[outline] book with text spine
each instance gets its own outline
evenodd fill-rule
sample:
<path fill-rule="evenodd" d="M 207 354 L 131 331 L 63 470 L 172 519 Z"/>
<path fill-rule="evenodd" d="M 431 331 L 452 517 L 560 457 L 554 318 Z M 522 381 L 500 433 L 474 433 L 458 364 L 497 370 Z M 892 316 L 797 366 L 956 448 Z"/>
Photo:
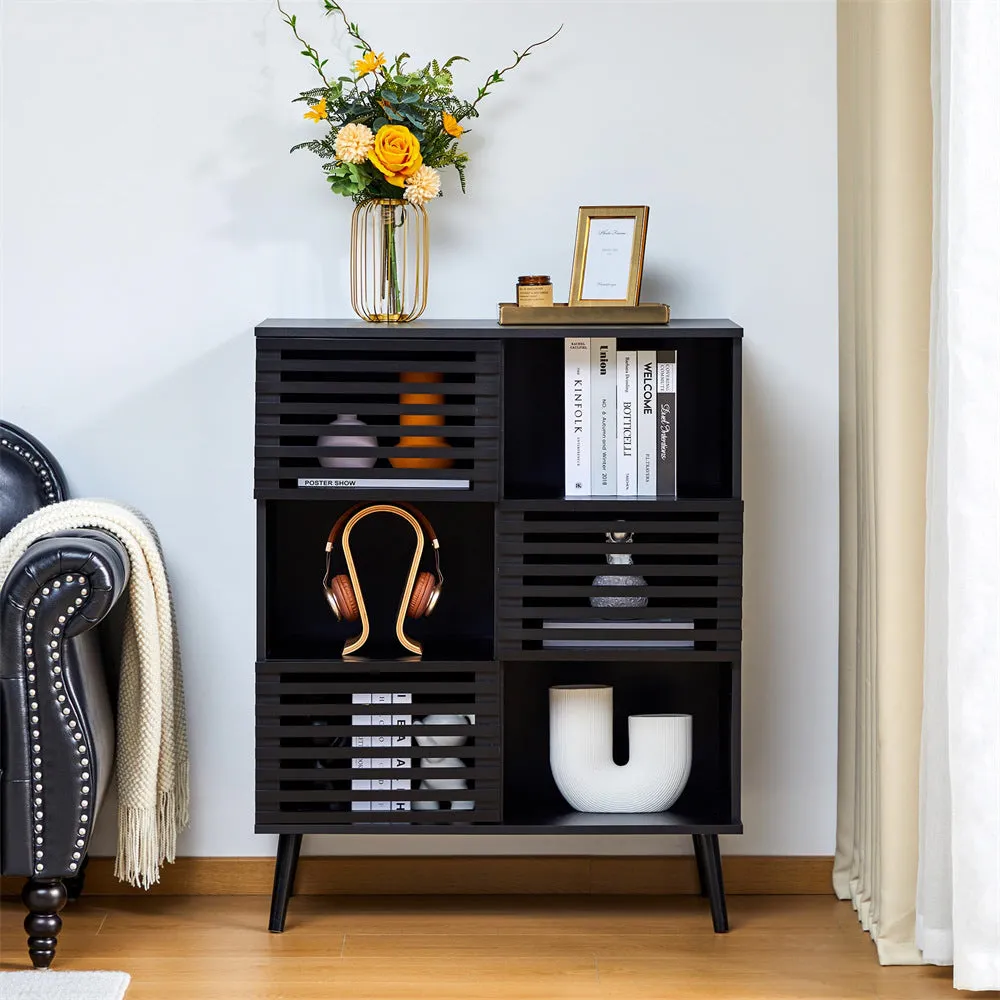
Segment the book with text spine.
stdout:
<path fill-rule="evenodd" d="M 393 747 L 392 770 L 402 770 L 412 768 L 412 758 L 399 756 L 405 749 L 412 746 L 412 737 L 393 733 Z M 394 727 L 401 726 L 410 726 L 412 722 L 412 714 L 399 714 L 400 710 L 399 706 L 407 706 L 412 704 L 412 693 L 392 693 L 393 714 L 392 719 Z M 410 790 L 412 786 L 412 780 L 408 778 L 392 778 L 392 790 Z M 411 803 L 407 800 L 393 800 L 392 805 L 392 811 L 407 811 L 411 809 Z"/>
<path fill-rule="evenodd" d="M 675 350 L 662 350 L 657 352 L 657 378 L 656 395 L 657 417 L 657 451 L 656 496 L 677 497 L 677 447 L 676 443 L 677 425 L 677 358 Z"/>
<path fill-rule="evenodd" d="M 637 432 L 638 428 L 636 416 L 637 392 L 636 368 L 637 364 L 637 351 L 625 350 L 617 353 L 617 391 L 618 405 L 617 434 L 617 496 L 637 495 Z"/>
<path fill-rule="evenodd" d="M 565 380 L 565 495 L 570 496 L 591 496 L 591 412 L 592 406 L 590 381 L 590 338 L 568 337 L 564 340 Z"/>
<path fill-rule="evenodd" d="M 592 410 L 591 492 L 596 495 L 614 495 L 617 487 L 616 472 L 616 397 L 617 378 L 616 361 L 616 337 L 596 337 L 591 339 L 591 388 Z"/>
<path fill-rule="evenodd" d="M 638 429 L 637 434 L 637 493 L 641 496 L 655 496 L 657 491 L 656 473 L 657 455 L 656 441 L 657 435 L 656 392 L 656 350 L 638 350 L 637 355 L 637 400 L 636 404 Z"/>
<path fill-rule="evenodd" d="M 390 769 L 392 765 L 392 746 L 394 734 L 392 728 L 392 695 L 388 693 L 373 693 L 372 698 L 372 707 L 371 726 L 384 727 L 385 732 L 376 734 L 371 737 L 371 746 L 375 749 L 383 752 L 385 756 L 371 758 L 371 769 Z M 382 793 L 386 798 L 371 801 L 371 812 L 386 812 L 391 810 L 391 799 L 392 779 L 388 777 L 371 777 L 371 791 Z"/>
<path fill-rule="evenodd" d="M 352 726 L 371 726 L 370 703 L 372 695 L 365 693 L 353 693 L 352 698 L 352 704 L 362 706 L 369 710 L 364 714 L 352 715 L 351 720 Z M 351 783 L 352 790 L 359 791 L 371 791 L 371 778 L 352 778 Z M 369 770 L 371 765 L 371 757 L 356 757 L 351 760 L 352 770 Z M 369 748 L 371 744 L 371 736 L 352 736 L 352 747 L 361 748 Z M 371 811 L 371 801 L 351 801 L 351 811 Z"/>

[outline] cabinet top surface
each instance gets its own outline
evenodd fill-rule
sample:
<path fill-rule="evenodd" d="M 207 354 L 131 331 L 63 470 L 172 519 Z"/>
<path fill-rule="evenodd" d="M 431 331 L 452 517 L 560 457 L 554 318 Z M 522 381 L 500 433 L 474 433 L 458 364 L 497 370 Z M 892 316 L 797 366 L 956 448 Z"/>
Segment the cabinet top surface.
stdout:
<path fill-rule="evenodd" d="M 571 336 L 586 337 L 598 335 L 601 331 L 612 330 L 622 338 L 719 338 L 738 339 L 743 337 L 743 328 L 729 319 L 672 319 L 668 325 L 592 325 L 529 326 L 501 325 L 495 320 L 485 319 L 456 320 L 421 320 L 404 324 L 377 324 L 355 319 L 267 319 L 257 326 L 255 332 L 259 337 L 278 338 L 411 339 L 465 339 L 546 338 Z"/>

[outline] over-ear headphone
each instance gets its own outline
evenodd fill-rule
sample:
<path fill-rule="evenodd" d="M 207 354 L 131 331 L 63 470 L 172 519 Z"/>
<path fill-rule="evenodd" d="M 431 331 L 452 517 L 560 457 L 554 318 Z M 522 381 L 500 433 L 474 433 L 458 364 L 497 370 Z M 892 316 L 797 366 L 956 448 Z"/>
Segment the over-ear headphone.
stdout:
<path fill-rule="evenodd" d="M 397 617 L 397 639 L 408 649 L 416 653 L 422 652 L 420 644 L 406 636 L 402 629 L 404 618 L 415 619 L 430 616 L 439 600 L 444 580 L 440 565 L 440 545 L 435 531 L 426 516 L 416 508 L 406 504 L 359 504 L 347 510 L 334 524 L 325 547 L 326 559 L 323 587 L 327 601 L 339 621 L 362 621 L 363 630 L 360 636 L 345 645 L 344 655 L 354 652 L 368 639 L 369 625 L 349 541 L 351 531 L 361 519 L 375 513 L 393 513 L 407 521 L 414 528 L 417 543 Z M 349 573 L 331 576 L 331 552 L 340 539 Z M 435 572 L 417 571 L 423 551 L 425 534 L 434 552 Z"/>

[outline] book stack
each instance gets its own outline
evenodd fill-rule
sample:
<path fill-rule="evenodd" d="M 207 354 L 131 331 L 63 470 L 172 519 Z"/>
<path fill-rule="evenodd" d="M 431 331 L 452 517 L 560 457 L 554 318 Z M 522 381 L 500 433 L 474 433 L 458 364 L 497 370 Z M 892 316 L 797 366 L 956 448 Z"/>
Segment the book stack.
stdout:
<path fill-rule="evenodd" d="M 677 497 L 676 449 L 677 359 L 675 350 L 618 349 L 615 337 L 565 338 L 565 495 L 570 496 L 624 496 Z"/>
<path fill-rule="evenodd" d="M 352 746 L 360 748 L 377 748 L 385 751 L 385 757 L 352 757 L 352 768 L 360 770 L 377 769 L 403 770 L 412 767 L 412 758 L 398 756 L 403 748 L 412 746 L 412 737 L 397 734 L 392 727 L 412 725 L 412 714 L 401 714 L 399 706 L 412 704 L 412 695 L 408 693 L 354 693 L 352 697 L 352 704 L 368 709 L 369 714 L 352 715 L 352 726 L 385 726 L 385 733 L 352 737 Z M 385 798 L 373 801 L 352 801 L 352 811 L 380 812 L 410 810 L 410 802 L 392 799 L 393 790 L 406 790 L 412 787 L 411 778 L 368 778 L 352 778 L 351 784 L 352 790 L 384 792 Z"/>

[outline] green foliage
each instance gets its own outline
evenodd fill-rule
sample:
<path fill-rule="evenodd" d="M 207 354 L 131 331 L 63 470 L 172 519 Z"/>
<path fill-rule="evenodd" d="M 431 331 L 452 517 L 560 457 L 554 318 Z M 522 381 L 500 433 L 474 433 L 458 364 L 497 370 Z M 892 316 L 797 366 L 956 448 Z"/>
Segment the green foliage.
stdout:
<path fill-rule="evenodd" d="M 403 189 L 390 185 L 372 163 L 350 164 L 336 160 L 335 141 L 340 128 L 349 123 L 364 124 L 374 133 L 386 125 L 404 126 L 417 138 L 424 164 L 434 168 L 455 167 L 463 193 L 466 189 L 466 169 L 470 158 L 460 145 L 460 137 L 451 136 L 443 127 L 443 114 L 450 114 L 459 124 L 478 117 L 478 103 L 536 48 L 549 41 L 562 30 L 518 53 L 510 66 L 492 72 L 471 103 L 455 96 L 451 67 L 467 59 L 457 54 L 440 63 L 434 58 L 420 69 L 406 70 L 410 54 L 405 51 L 373 72 L 328 78 L 325 71 L 327 61 L 299 34 L 297 17 L 284 12 L 280 0 L 276 0 L 279 12 L 302 47 L 301 52 L 322 79 L 323 85 L 302 92 L 295 100 L 314 108 L 325 99 L 326 120 L 319 123 L 328 130 L 322 138 L 296 144 L 291 150 L 307 149 L 321 157 L 332 192 L 360 201 L 375 197 L 401 197 Z M 336 0 L 321 0 L 326 15 L 337 14 L 362 55 L 376 52 Z"/>
<path fill-rule="evenodd" d="M 360 196 L 370 185 L 373 179 L 366 169 L 367 165 L 359 165 L 338 162 L 323 164 L 327 172 L 327 178 L 334 193 L 352 197 Z"/>

